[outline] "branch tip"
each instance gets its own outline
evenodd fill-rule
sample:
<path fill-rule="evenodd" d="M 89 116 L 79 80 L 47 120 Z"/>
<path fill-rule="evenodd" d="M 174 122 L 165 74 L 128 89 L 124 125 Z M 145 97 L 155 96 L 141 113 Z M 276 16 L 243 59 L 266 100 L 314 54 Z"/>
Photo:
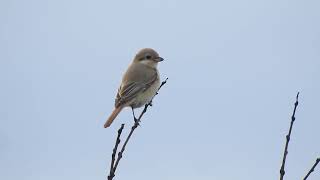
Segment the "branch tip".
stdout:
<path fill-rule="evenodd" d="M 317 158 L 316 161 L 312 167 L 307 174 L 303 179 L 303 180 L 307 180 L 307 179 L 312 172 L 313 172 L 315 168 L 318 164 L 320 162 L 320 158 Z"/>
<path fill-rule="evenodd" d="M 293 126 L 294 123 L 296 118 L 295 117 L 296 110 L 298 105 L 298 103 L 299 91 L 296 96 L 296 102 L 294 104 L 294 108 L 291 118 L 291 120 L 288 134 L 286 135 L 286 139 L 285 148 L 283 153 L 282 166 L 281 164 L 280 175 L 280 180 L 283 180 L 285 173 L 285 166 L 286 160 L 288 153 L 288 148 L 290 139 Z"/>

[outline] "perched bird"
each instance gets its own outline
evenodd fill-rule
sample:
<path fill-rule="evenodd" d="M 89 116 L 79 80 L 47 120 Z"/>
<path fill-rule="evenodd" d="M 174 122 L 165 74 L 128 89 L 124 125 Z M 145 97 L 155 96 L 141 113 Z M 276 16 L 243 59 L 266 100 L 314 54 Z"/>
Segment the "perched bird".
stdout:
<path fill-rule="evenodd" d="M 160 80 L 159 73 L 157 67 L 158 63 L 164 60 L 156 51 L 150 48 L 144 48 L 137 53 L 134 58 L 132 62 L 129 66 L 122 79 L 122 81 L 117 93 L 115 101 L 115 108 L 109 117 L 104 125 L 105 128 L 109 127 L 117 116 L 121 111 L 125 107 L 131 107 L 133 115 L 135 120 L 137 120 L 134 114 L 134 109 L 141 107 L 150 102 L 157 92 L 160 85 Z"/>

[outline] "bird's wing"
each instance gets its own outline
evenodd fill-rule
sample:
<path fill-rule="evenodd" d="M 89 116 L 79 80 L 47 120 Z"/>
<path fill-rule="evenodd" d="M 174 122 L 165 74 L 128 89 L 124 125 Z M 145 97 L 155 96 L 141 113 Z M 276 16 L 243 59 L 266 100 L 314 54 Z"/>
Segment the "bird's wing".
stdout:
<path fill-rule="evenodd" d="M 134 98 L 141 92 L 143 92 L 149 88 L 157 79 L 158 78 L 157 73 L 158 72 L 154 71 L 153 75 L 149 77 L 146 77 L 146 76 L 141 80 L 143 81 L 133 81 L 129 83 L 125 84 L 123 84 L 119 87 L 115 101 L 115 107 L 118 107 L 130 101 Z"/>

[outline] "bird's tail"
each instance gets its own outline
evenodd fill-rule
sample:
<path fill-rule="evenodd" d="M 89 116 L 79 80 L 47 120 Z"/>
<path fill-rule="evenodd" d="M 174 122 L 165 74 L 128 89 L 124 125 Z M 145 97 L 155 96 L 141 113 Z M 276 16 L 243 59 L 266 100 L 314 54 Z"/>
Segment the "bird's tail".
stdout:
<path fill-rule="evenodd" d="M 123 106 L 118 106 L 120 107 L 115 108 L 109 117 L 104 125 L 104 129 L 105 128 L 109 127 L 117 116 L 121 111 L 123 108 Z"/>

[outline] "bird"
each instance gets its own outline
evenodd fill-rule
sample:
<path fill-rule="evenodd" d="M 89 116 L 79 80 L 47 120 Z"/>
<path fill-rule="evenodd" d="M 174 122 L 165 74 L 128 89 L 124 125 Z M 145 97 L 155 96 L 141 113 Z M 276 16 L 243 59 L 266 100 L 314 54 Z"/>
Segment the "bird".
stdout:
<path fill-rule="evenodd" d="M 160 86 L 160 77 L 159 72 L 157 67 L 159 62 L 161 62 L 164 60 L 154 49 L 150 48 L 143 48 L 136 54 L 131 63 L 124 74 L 119 88 L 118 89 L 115 100 L 114 109 L 104 124 L 104 128 L 108 128 L 112 123 L 119 113 L 126 107 L 131 107 L 133 116 L 135 121 L 138 121 L 134 113 L 134 109 L 141 107 L 150 102 L 157 92 Z"/>

